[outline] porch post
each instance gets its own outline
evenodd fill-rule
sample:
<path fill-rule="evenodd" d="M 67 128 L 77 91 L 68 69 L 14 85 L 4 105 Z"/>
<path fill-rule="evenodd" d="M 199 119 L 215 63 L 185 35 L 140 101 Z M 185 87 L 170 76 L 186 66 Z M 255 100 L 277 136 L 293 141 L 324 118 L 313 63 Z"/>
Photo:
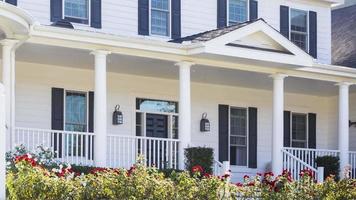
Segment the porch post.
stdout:
<path fill-rule="evenodd" d="M 349 161 L 349 86 L 352 84 L 343 82 L 337 84 L 339 87 L 339 103 L 338 107 L 339 107 L 338 128 L 339 135 L 338 136 L 338 145 L 340 153 L 340 176 L 341 178 L 345 178 L 343 173 L 346 166 L 348 165 Z"/>
<path fill-rule="evenodd" d="M 95 84 L 94 107 L 94 128 L 95 138 L 94 149 L 95 165 L 99 167 L 106 167 L 106 161 L 107 153 L 106 155 L 107 133 L 107 91 L 106 68 L 106 60 L 107 56 L 111 52 L 101 50 L 97 50 L 92 52 L 95 57 Z"/>
<path fill-rule="evenodd" d="M 3 78 L 3 82 L 5 94 L 5 113 L 6 135 L 7 133 L 6 142 L 6 148 L 10 150 L 12 143 L 11 134 L 14 129 L 15 121 L 14 122 L 15 116 L 14 110 L 15 84 L 14 86 L 15 80 L 14 81 L 15 75 L 15 57 L 14 59 L 15 53 L 15 45 L 20 41 L 11 39 L 5 39 L 0 42 L 2 46 L 2 57 L 3 75 L 2 73 Z"/>
<path fill-rule="evenodd" d="M 5 122 L 5 96 L 5 90 L 2 83 L 0 83 L 0 184 L 0 199 L 6 199 L 6 190 L 5 186 L 6 178 L 6 155 L 5 157 L 6 151 L 6 144 L 7 140 Z"/>
<path fill-rule="evenodd" d="M 191 139 L 191 96 L 190 73 L 190 69 L 193 63 L 184 61 L 176 64 L 179 68 L 179 124 L 179 137 L 180 141 L 179 150 L 179 169 L 185 169 L 184 160 L 185 160 L 184 153 L 184 149 L 190 145 Z"/>
<path fill-rule="evenodd" d="M 273 111 L 272 144 L 272 171 L 274 174 L 278 174 L 282 173 L 283 167 L 283 153 L 282 155 L 283 142 L 284 114 L 283 116 L 284 110 L 284 78 L 288 76 L 284 74 L 274 74 L 270 76 L 273 78 Z"/>

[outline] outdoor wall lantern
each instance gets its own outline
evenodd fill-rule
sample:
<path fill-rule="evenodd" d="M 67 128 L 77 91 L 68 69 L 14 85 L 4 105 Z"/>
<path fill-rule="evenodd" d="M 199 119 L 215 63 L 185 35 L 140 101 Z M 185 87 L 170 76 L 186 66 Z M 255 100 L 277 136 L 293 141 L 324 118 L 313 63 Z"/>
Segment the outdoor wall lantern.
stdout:
<path fill-rule="evenodd" d="M 119 125 L 123 124 L 123 114 L 120 110 L 120 105 L 116 105 L 115 107 L 115 111 L 113 113 L 113 125 Z"/>
<path fill-rule="evenodd" d="M 210 130 L 210 123 L 208 119 L 207 118 L 207 113 L 203 113 L 202 116 L 202 118 L 200 122 L 200 131 L 203 132 L 209 132 Z"/>
<path fill-rule="evenodd" d="M 349 120 L 349 127 L 355 126 L 356 124 L 356 122 L 351 122 L 353 121 Z"/>

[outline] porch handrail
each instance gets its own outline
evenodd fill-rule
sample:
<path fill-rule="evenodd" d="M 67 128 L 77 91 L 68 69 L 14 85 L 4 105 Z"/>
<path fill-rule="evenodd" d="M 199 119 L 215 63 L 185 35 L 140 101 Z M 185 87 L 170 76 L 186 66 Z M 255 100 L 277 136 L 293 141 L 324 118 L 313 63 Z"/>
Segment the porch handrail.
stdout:
<path fill-rule="evenodd" d="M 350 178 L 356 179 L 356 151 L 349 151 L 349 163 L 351 168 L 350 171 L 351 169 L 351 174 Z"/>
<path fill-rule="evenodd" d="M 138 155 L 144 159 L 145 165 L 150 166 L 154 166 L 160 169 L 168 169 L 166 168 L 177 169 L 178 167 L 178 151 L 180 140 L 176 139 L 163 138 L 151 137 L 135 136 L 119 135 L 111 135 L 113 134 L 107 136 L 108 142 L 107 140 L 108 164 L 109 167 L 119 167 L 128 168 L 137 162 Z"/>
<path fill-rule="evenodd" d="M 283 149 L 288 150 L 297 150 L 308 151 L 321 152 L 325 152 L 338 153 L 341 151 L 337 150 L 323 149 L 319 149 L 303 148 L 287 147 L 283 147 Z"/>
<path fill-rule="evenodd" d="M 16 130 L 19 131 L 35 131 L 47 133 L 58 133 L 69 134 L 86 135 L 90 135 L 94 136 L 96 134 L 89 132 L 81 132 L 69 131 L 59 130 L 47 129 L 31 128 L 20 127 L 16 127 Z"/>
<path fill-rule="evenodd" d="M 300 176 L 299 175 L 302 170 L 307 169 L 314 171 L 315 177 L 318 177 L 318 170 L 312 166 L 300 159 L 296 156 L 289 152 L 285 149 L 282 149 L 283 155 L 283 168 L 287 170 L 291 173 L 293 179 L 295 180 L 299 180 Z"/>
<path fill-rule="evenodd" d="M 213 174 L 214 176 L 218 176 L 222 175 L 223 171 L 222 173 L 223 169 L 223 163 L 219 162 L 221 161 L 215 160 L 214 159 L 213 168 Z"/>

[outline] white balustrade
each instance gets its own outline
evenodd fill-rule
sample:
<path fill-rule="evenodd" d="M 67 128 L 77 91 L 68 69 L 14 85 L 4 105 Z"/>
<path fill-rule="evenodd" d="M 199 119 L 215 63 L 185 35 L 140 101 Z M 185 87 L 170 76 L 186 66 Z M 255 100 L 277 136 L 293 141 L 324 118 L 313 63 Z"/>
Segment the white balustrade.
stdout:
<path fill-rule="evenodd" d="M 62 162 L 80 165 L 93 165 L 94 163 L 93 156 L 94 158 L 94 153 L 93 149 L 94 143 L 94 134 L 85 132 L 77 132 L 54 130 L 37 129 L 29 128 L 16 128 L 13 138 L 13 144 L 18 145 L 22 144 L 31 152 L 35 151 L 38 146 L 49 147 L 55 152 L 55 158 Z"/>
<path fill-rule="evenodd" d="M 118 167 L 123 168 L 129 168 L 136 163 L 137 159 L 140 155 L 144 159 L 146 166 L 154 166 L 160 169 L 178 169 L 178 150 L 179 140 L 173 139 L 160 138 L 146 137 L 132 136 L 114 135 L 109 135 L 107 143 L 108 157 L 108 166 L 114 168 Z"/>
<path fill-rule="evenodd" d="M 216 160 L 214 160 L 213 169 L 213 175 L 216 176 L 220 176 L 224 175 L 224 168 L 223 163 L 220 162 Z"/>

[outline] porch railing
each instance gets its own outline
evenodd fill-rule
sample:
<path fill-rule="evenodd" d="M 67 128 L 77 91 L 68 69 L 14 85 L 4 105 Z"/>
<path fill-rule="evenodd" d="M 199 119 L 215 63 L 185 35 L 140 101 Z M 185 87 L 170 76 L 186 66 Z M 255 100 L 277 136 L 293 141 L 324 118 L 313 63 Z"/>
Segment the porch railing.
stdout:
<path fill-rule="evenodd" d="M 351 168 L 351 178 L 356 179 L 356 151 L 350 151 L 349 154 L 349 161 Z"/>
<path fill-rule="evenodd" d="M 51 130 L 40 129 L 26 128 L 16 128 L 12 140 L 15 145 L 23 144 L 29 151 L 35 151 L 39 145 L 46 147 L 51 147 L 54 153 L 55 158 L 60 161 L 69 163 L 73 164 L 84 165 L 94 165 L 94 151 L 93 153 L 94 139 L 95 135 L 93 133 L 73 132 L 69 131 Z"/>
<path fill-rule="evenodd" d="M 339 155 L 339 151 L 337 150 L 331 150 L 319 149 L 315 149 L 299 148 L 285 147 L 284 150 L 289 153 L 316 169 L 317 167 L 316 163 L 316 159 L 319 157 L 326 156 L 333 156 L 338 157 Z"/>
<path fill-rule="evenodd" d="M 178 169 L 178 150 L 179 140 L 175 139 L 156 138 L 150 137 L 127 136 L 117 135 L 108 135 L 108 163 L 109 167 L 121 167 L 128 168 L 134 164 L 137 158 L 141 155 L 147 166 L 154 166 L 160 169 L 164 169 L 168 168 L 173 169 Z"/>
<path fill-rule="evenodd" d="M 319 177 L 320 174 L 319 173 L 317 169 L 293 154 L 286 149 L 282 149 L 283 155 L 283 169 L 288 170 L 291 174 L 292 178 L 295 180 L 299 180 L 300 178 L 300 174 L 302 170 L 310 170 L 314 173 L 315 177 Z"/>

